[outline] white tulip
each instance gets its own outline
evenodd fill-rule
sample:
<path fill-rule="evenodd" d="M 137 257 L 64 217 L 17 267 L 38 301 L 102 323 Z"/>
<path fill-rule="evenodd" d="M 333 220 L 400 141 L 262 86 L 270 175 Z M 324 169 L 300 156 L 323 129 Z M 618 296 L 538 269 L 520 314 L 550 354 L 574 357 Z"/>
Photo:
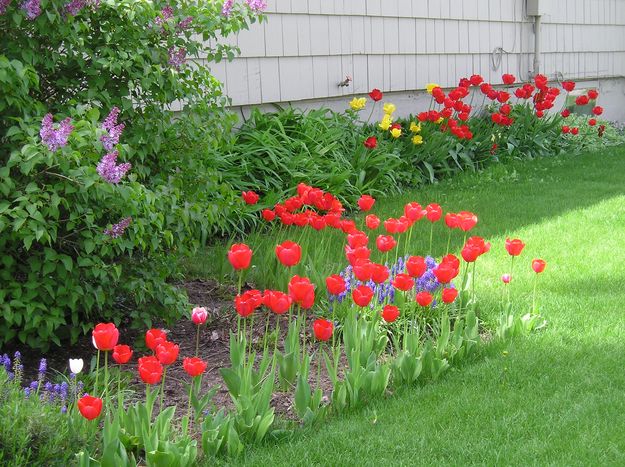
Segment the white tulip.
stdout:
<path fill-rule="evenodd" d="M 69 365 L 71 373 L 75 374 L 79 374 L 82 370 L 84 365 L 83 359 L 69 359 Z"/>

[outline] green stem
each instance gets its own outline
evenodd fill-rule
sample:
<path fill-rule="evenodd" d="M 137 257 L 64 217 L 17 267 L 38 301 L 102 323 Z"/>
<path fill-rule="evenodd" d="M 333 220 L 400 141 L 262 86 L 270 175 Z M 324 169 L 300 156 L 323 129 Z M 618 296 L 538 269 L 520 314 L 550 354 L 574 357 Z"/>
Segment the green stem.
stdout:
<path fill-rule="evenodd" d="M 448 240 L 447 244 L 446 255 L 449 254 L 451 238 L 451 229 L 449 229 L 448 234 Z"/>
<path fill-rule="evenodd" d="M 475 281 L 476 265 L 476 261 L 473 262 L 472 281 L 472 300 L 475 305 L 476 296 L 475 293 Z"/>
<path fill-rule="evenodd" d="M 514 256 L 511 256 L 510 278 L 511 279 L 509 284 L 508 285 L 508 301 L 510 304 L 512 300 L 511 299 L 512 295 L 511 294 L 511 288 L 512 282 L 514 279 L 513 272 Z"/>
<path fill-rule="evenodd" d="M 266 316 L 266 320 L 265 331 L 263 338 L 263 352 L 266 350 L 267 346 L 267 340 L 269 325 L 269 320 L 270 322 L 269 315 L 269 311 Z"/>
<path fill-rule="evenodd" d="M 94 391 L 93 391 L 96 398 L 98 396 L 98 392 L 97 390 L 98 386 L 99 372 L 100 350 L 98 349 L 97 355 L 96 366 L 96 377 L 94 387 Z"/>
<path fill-rule="evenodd" d="M 191 403 L 192 393 L 195 383 L 195 379 L 197 378 L 193 378 L 189 389 L 188 408 L 187 415 L 188 419 L 188 423 L 184 434 L 186 435 L 188 431 L 189 426 L 191 422 Z"/>
<path fill-rule="evenodd" d="M 105 351 L 104 356 L 105 354 L 105 376 L 104 381 L 105 389 L 104 387 L 105 393 L 105 403 L 108 408 L 109 403 L 108 392 L 108 351 Z"/>
<path fill-rule="evenodd" d="M 432 221 L 431 226 L 430 232 L 429 249 L 429 254 L 433 256 L 434 256 L 432 252 L 433 236 L 433 230 L 434 224 Z"/>
<path fill-rule="evenodd" d="M 248 354 L 251 355 L 252 351 L 253 331 L 254 318 L 254 314 L 251 315 L 250 328 L 250 334 L 249 345 Z"/>
<path fill-rule="evenodd" d="M 117 390 L 118 408 L 118 412 L 120 415 L 123 407 L 121 392 L 121 366 L 120 364 L 118 373 Z"/>
<path fill-rule="evenodd" d="M 160 405 L 159 403 L 160 410 L 158 411 L 162 411 L 163 407 L 164 393 L 164 387 L 166 375 L 167 367 L 165 364 L 162 379 L 161 386 Z"/>
<path fill-rule="evenodd" d="M 538 274 L 535 274 L 534 285 L 533 292 L 532 313 L 536 313 L 536 298 L 537 288 Z"/>
<path fill-rule="evenodd" d="M 200 329 L 200 325 L 197 325 L 196 338 L 196 344 L 195 355 L 196 357 L 199 356 L 199 345 Z"/>

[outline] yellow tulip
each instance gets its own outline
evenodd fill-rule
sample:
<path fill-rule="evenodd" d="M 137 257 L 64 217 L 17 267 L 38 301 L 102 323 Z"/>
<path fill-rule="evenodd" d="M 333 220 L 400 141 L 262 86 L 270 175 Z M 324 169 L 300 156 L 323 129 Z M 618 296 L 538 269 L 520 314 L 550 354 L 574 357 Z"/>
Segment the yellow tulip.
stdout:
<path fill-rule="evenodd" d="M 434 122 L 437 124 L 439 124 L 443 122 L 444 118 L 442 117 L 441 117 Z"/>
<path fill-rule="evenodd" d="M 401 129 L 397 128 L 394 128 L 390 130 L 390 132 L 393 138 L 399 138 L 401 135 Z"/>
<path fill-rule="evenodd" d="M 409 130 L 414 133 L 419 133 L 421 130 L 421 125 L 411 121 Z"/>
<path fill-rule="evenodd" d="M 395 112 L 396 108 L 396 107 L 394 104 L 390 103 L 385 103 L 383 107 L 383 110 L 385 114 L 391 115 Z"/>
<path fill-rule="evenodd" d="M 435 83 L 430 83 L 426 85 L 426 89 L 429 94 L 432 94 L 433 89 L 437 87 L 440 87 L 440 85 Z"/>
<path fill-rule="evenodd" d="M 418 145 L 422 144 L 423 142 L 423 137 L 420 135 L 414 135 L 412 139 L 413 144 Z"/>
<path fill-rule="evenodd" d="M 359 111 L 365 108 L 366 102 L 366 98 L 362 97 L 364 98 L 353 98 L 349 103 L 351 109 L 355 111 Z"/>
<path fill-rule="evenodd" d="M 382 130 L 387 131 L 390 127 L 392 123 L 392 118 L 389 114 L 385 114 L 382 120 L 379 124 L 379 126 Z"/>

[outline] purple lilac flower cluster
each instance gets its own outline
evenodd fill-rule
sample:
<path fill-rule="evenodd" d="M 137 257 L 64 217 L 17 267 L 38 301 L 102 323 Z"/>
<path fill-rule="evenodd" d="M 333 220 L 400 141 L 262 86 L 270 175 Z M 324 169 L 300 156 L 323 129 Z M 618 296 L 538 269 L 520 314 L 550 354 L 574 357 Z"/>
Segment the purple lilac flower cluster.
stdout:
<path fill-rule="evenodd" d="M 263 0 L 245 0 L 245 2 L 253 12 L 260 12 L 264 11 L 267 7 L 267 3 Z"/>
<path fill-rule="evenodd" d="M 25 0 L 21 5 L 22 10 L 24 10 L 28 19 L 33 20 L 37 18 L 41 13 L 40 0 Z"/>
<path fill-rule="evenodd" d="M 169 59 L 168 63 L 172 66 L 178 69 L 185 63 L 186 53 L 186 49 L 180 48 L 176 51 L 175 47 L 171 47 L 168 52 L 169 52 Z"/>
<path fill-rule="evenodd" d="M 177 24 L 177 28 L 179 31 L 183 31 L 187 29 L 191 24 L 193 21 L 193 17 L 191 16 L 187 16 L 187 17 L 183 19 Z"/>
<path fill-rule="evenodd" d="M 104 147 L 107 151 L 111 151 L 119 143 L 119 139 L 125 127 L 124 123 L 117 123 L 117 121 L 120 111 L 119 107 L 113 107 L 101 126 L 101 127 L 107 134 L 102 135 L 100 139 Z"/>
<path fill-rule="evenodd" d="M 118 223 L 113 225 L 110 229 L 105 229 L 104 234 L 112 238 L 117 238 L 121 237 L 124 233 L 126 229 L 132 221 L 132 217 L 128 217 L 123 219 Z"/>
<path fill-rule="evenodd" d="M 71 120 L 69 117 L 64 120 L 55 128 L 52 114 L 48 113 L 43 119 L 40 131 L 40 136 L 43 143 L 47 146 L 49 150 L 53 152 L 67 145 L 68 139 L 74 128 L 71 124 Z"/>
<path fill-rule="evenodd" d="M 74 403 L 83 393 L 83 382 L 75 382 L 75 375 L 72 375 L 69 383 L 65 381 L 55 384 L 45 380 L 47 369 L 47 362 L 44 357 L 40 362 L 38 370 L 37 380 L 31 381 L 29 385 L 23 388 L 24 397 L 29 398 L 34 395 L 38 396 L 40 401 L 59 405 L 62 413 L 66 413 L 68 404 Z M 12 361 L 8 354 L 0 355 L 0 368 L 3 368 L 7 374 L 9 379 L 20 384 L 23 371 L 23 366 L 21 363 L 21 354 L 16 352 Z"/>
<path fill-rule="evenodd" d="M 11 2 L 11 0 L 0 0 L 0 15 L 4 15 L 6 12 Z"/>
<path fill-rule="evenodd" d="M 90 6 L 95 8 L 99 6 L 99 0 L 70 0 L 65 6 L 65 11 L 68 15 L 75 16 L 84 8 L 87 6 Z"/>
<path fill-rule="evenodd" d="M 159 16 L 154 20 L 155 24 L 162 27 L 169 19 L 173 18 L 174 14 L 173 8 L 170 6 L 165 6 L 161 11 Z"/>
<path fill-rule="evenodd" d="M 96 169 L 98 173 L 103 179 L 109 183 L 115 184 L 119 183 L 131 167 L 130 163 L 117 164 L 118 151 L 114 151 L 105 155 L 98 164 Z"/>
<path fill-rule="evenodd" d="M 234 1 L 235 0 L 225 0 L 222 6 L 222 15 L 227 17 L 230 16 L 233 7 Z"/>

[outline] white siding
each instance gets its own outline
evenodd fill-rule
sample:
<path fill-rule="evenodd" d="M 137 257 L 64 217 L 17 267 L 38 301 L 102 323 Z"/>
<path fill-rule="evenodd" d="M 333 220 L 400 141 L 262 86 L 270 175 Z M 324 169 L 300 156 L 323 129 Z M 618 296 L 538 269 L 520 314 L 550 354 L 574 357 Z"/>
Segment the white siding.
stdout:
<path fill-rule="evenodd" d="M 478 72 L 493 83 L 500 83 L 502 73 L 512 73 L 523 80 L 528 79 L 532 61 L 534 35 L 532 19 L 525 16 L 525 0 L 268 0 L 267 21 L 255 24 L 228 42 L 241 48 L 241 55 L 231 62 L 213 65 L 216 76 L 224 81 L 225 91 L 235 105 L 244 105 L 329 98 L 367 91 L 376 87 L 384 91 L 411 91 L 424 88 L 428 82 L 436 82 L 447 87 L 456 85 L 459 78 Z M 543 0 L 548 6 L 542 20 L 543 48 L 541 73 L 565 79 L 593 79 L 625 75 L 625 0 Z M 348 74 L 354 79 L 349 87 L 337 86 Z M 492 69 L 493 58 L 501 60 L 498 69 Z M 494 49 L 504 49 L 500 57 L 494 55 Z"/>

